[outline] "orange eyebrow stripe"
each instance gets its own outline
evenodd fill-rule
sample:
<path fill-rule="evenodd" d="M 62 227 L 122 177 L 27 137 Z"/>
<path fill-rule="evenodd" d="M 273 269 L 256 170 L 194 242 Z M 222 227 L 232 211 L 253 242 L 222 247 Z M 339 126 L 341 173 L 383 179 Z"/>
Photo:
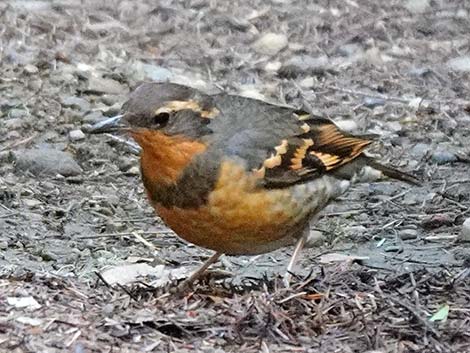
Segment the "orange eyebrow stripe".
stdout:
<path fill-rule="evenodd" d="M 200 113 L 201 117 L 210 119 L 213 118 L 221 112 L 215 107 L 209 110 L 203 110 L 203 109 L 198 102 L 194 100 L 190 100 L 184 101 L 174 100 L 176 101 L 170 101 L 164 106 L 159 109 L 159 110 L 163 109 L 175 112 L 183 110 L 192 110 Z"/>

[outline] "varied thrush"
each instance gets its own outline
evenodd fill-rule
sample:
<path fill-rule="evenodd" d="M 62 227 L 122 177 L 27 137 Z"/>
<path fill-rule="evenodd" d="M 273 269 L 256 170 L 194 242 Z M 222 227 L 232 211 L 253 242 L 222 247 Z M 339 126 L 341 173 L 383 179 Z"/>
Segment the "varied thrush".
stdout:
<path fill-rule="evenodd" d="M 331 120 L 289 107 L 270 104 L 262 101 L 224 93 L 209 95 L 193 88 L 171 83 L 144 83 L 135 90 L 122 108 L 123 114 L 92 126 L 93 133 L 119 130 L 128 132 L 141 145 L 141 170 L 143 183 L 151 203 L 162 220 L 183 239 L 198 246 L 214 250 L 215 254 L 194 274 L 186 280 L 185 285 L 194 280 L 223 254 L 232 255 L 253 255 L 269 252 L 292 244 L 296 245 L 285 279 L 289 279 L 299 253 L 307 239 L 311 222 L 325 206 L 348 189 L 353 182 L 367 180 L 371 175 L 377 179 L 389 177 L 411 183 L 418 183 L 415 177 L 379 163 L 363 152 L 373 142 L 368 136 L 357 136 L 341 131 Z"/>

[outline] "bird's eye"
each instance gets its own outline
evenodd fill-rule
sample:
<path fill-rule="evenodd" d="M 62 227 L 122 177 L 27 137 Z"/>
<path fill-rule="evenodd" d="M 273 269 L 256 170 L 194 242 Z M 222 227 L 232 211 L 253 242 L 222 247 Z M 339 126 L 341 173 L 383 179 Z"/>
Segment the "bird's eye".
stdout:
<path fill-rule="evenodd" d="M 170 118 L 170 113 L 168 112 L 160 112 L 154 116 L 154 120 L 153 120 L 155 124 L 162 126 L 167 124 Z"/>

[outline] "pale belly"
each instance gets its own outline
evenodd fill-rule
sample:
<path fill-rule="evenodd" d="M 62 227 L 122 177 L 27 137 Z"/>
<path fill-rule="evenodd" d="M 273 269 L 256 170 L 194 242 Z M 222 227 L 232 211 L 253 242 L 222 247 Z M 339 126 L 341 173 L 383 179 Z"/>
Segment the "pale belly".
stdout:
<path fill-rule="evenodd" d="M 345 191 L 349 185 L 347 181 L 342 181 L 330 176 L 325 176 L 304 184 L 295 185 L 289 188 L 264 190 L 257 187 L 255 177 L 245 172 L 241 167 L 231 163 L 226 163 L 222 168 L 219 180 L 214 189 L 209 195 L 207 204 L 197 208 L 164 207 L 158 204 L 154 205 L 157 212 L 167 225 L 182 238 L 189 242 L 205 248 L 232 255 L 250 255 L 268 252 L 294 243 L 302 234 L 310 219 L 328 204 L 330 200 Z"/>

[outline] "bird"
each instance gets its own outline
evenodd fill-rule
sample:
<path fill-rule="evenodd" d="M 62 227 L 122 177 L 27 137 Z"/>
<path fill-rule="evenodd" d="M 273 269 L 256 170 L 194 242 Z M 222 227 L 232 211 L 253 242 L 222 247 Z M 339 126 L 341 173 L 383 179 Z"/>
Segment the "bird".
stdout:
<path fill-rule="evenodd" d="M 308 241 L 311 226 L 326 206 L 349 189 L 353 183 L 385 179 L 395 179 L 412 184 L 419 184 L 419 180 L 411 174 L 381 163 L 367 154 L 366 150 L 374 140 L 370 135 L 355 135 L 342 131 L 331 119 L 317 115 L 305 110 L 246 97 L 224 93 L 208 94 L 191 87 L 169 82 L 146 82 L 136 87 L 122 107 L 122 114 L 100 122 L 91 127 L 91 133 L 114 132 L 128 133 L 141 146 L 140 163 L 142 181 L 150 203 L 164 223 L 185 241 L 214 252 L 205 263 L 179 286 L 185 288 L 201 277 L 204 272 L 224 254 L 229 256 L 262 254 L 293 245 L 294 250 L 283 278 L 288 287 L 302 249 Z"/>

